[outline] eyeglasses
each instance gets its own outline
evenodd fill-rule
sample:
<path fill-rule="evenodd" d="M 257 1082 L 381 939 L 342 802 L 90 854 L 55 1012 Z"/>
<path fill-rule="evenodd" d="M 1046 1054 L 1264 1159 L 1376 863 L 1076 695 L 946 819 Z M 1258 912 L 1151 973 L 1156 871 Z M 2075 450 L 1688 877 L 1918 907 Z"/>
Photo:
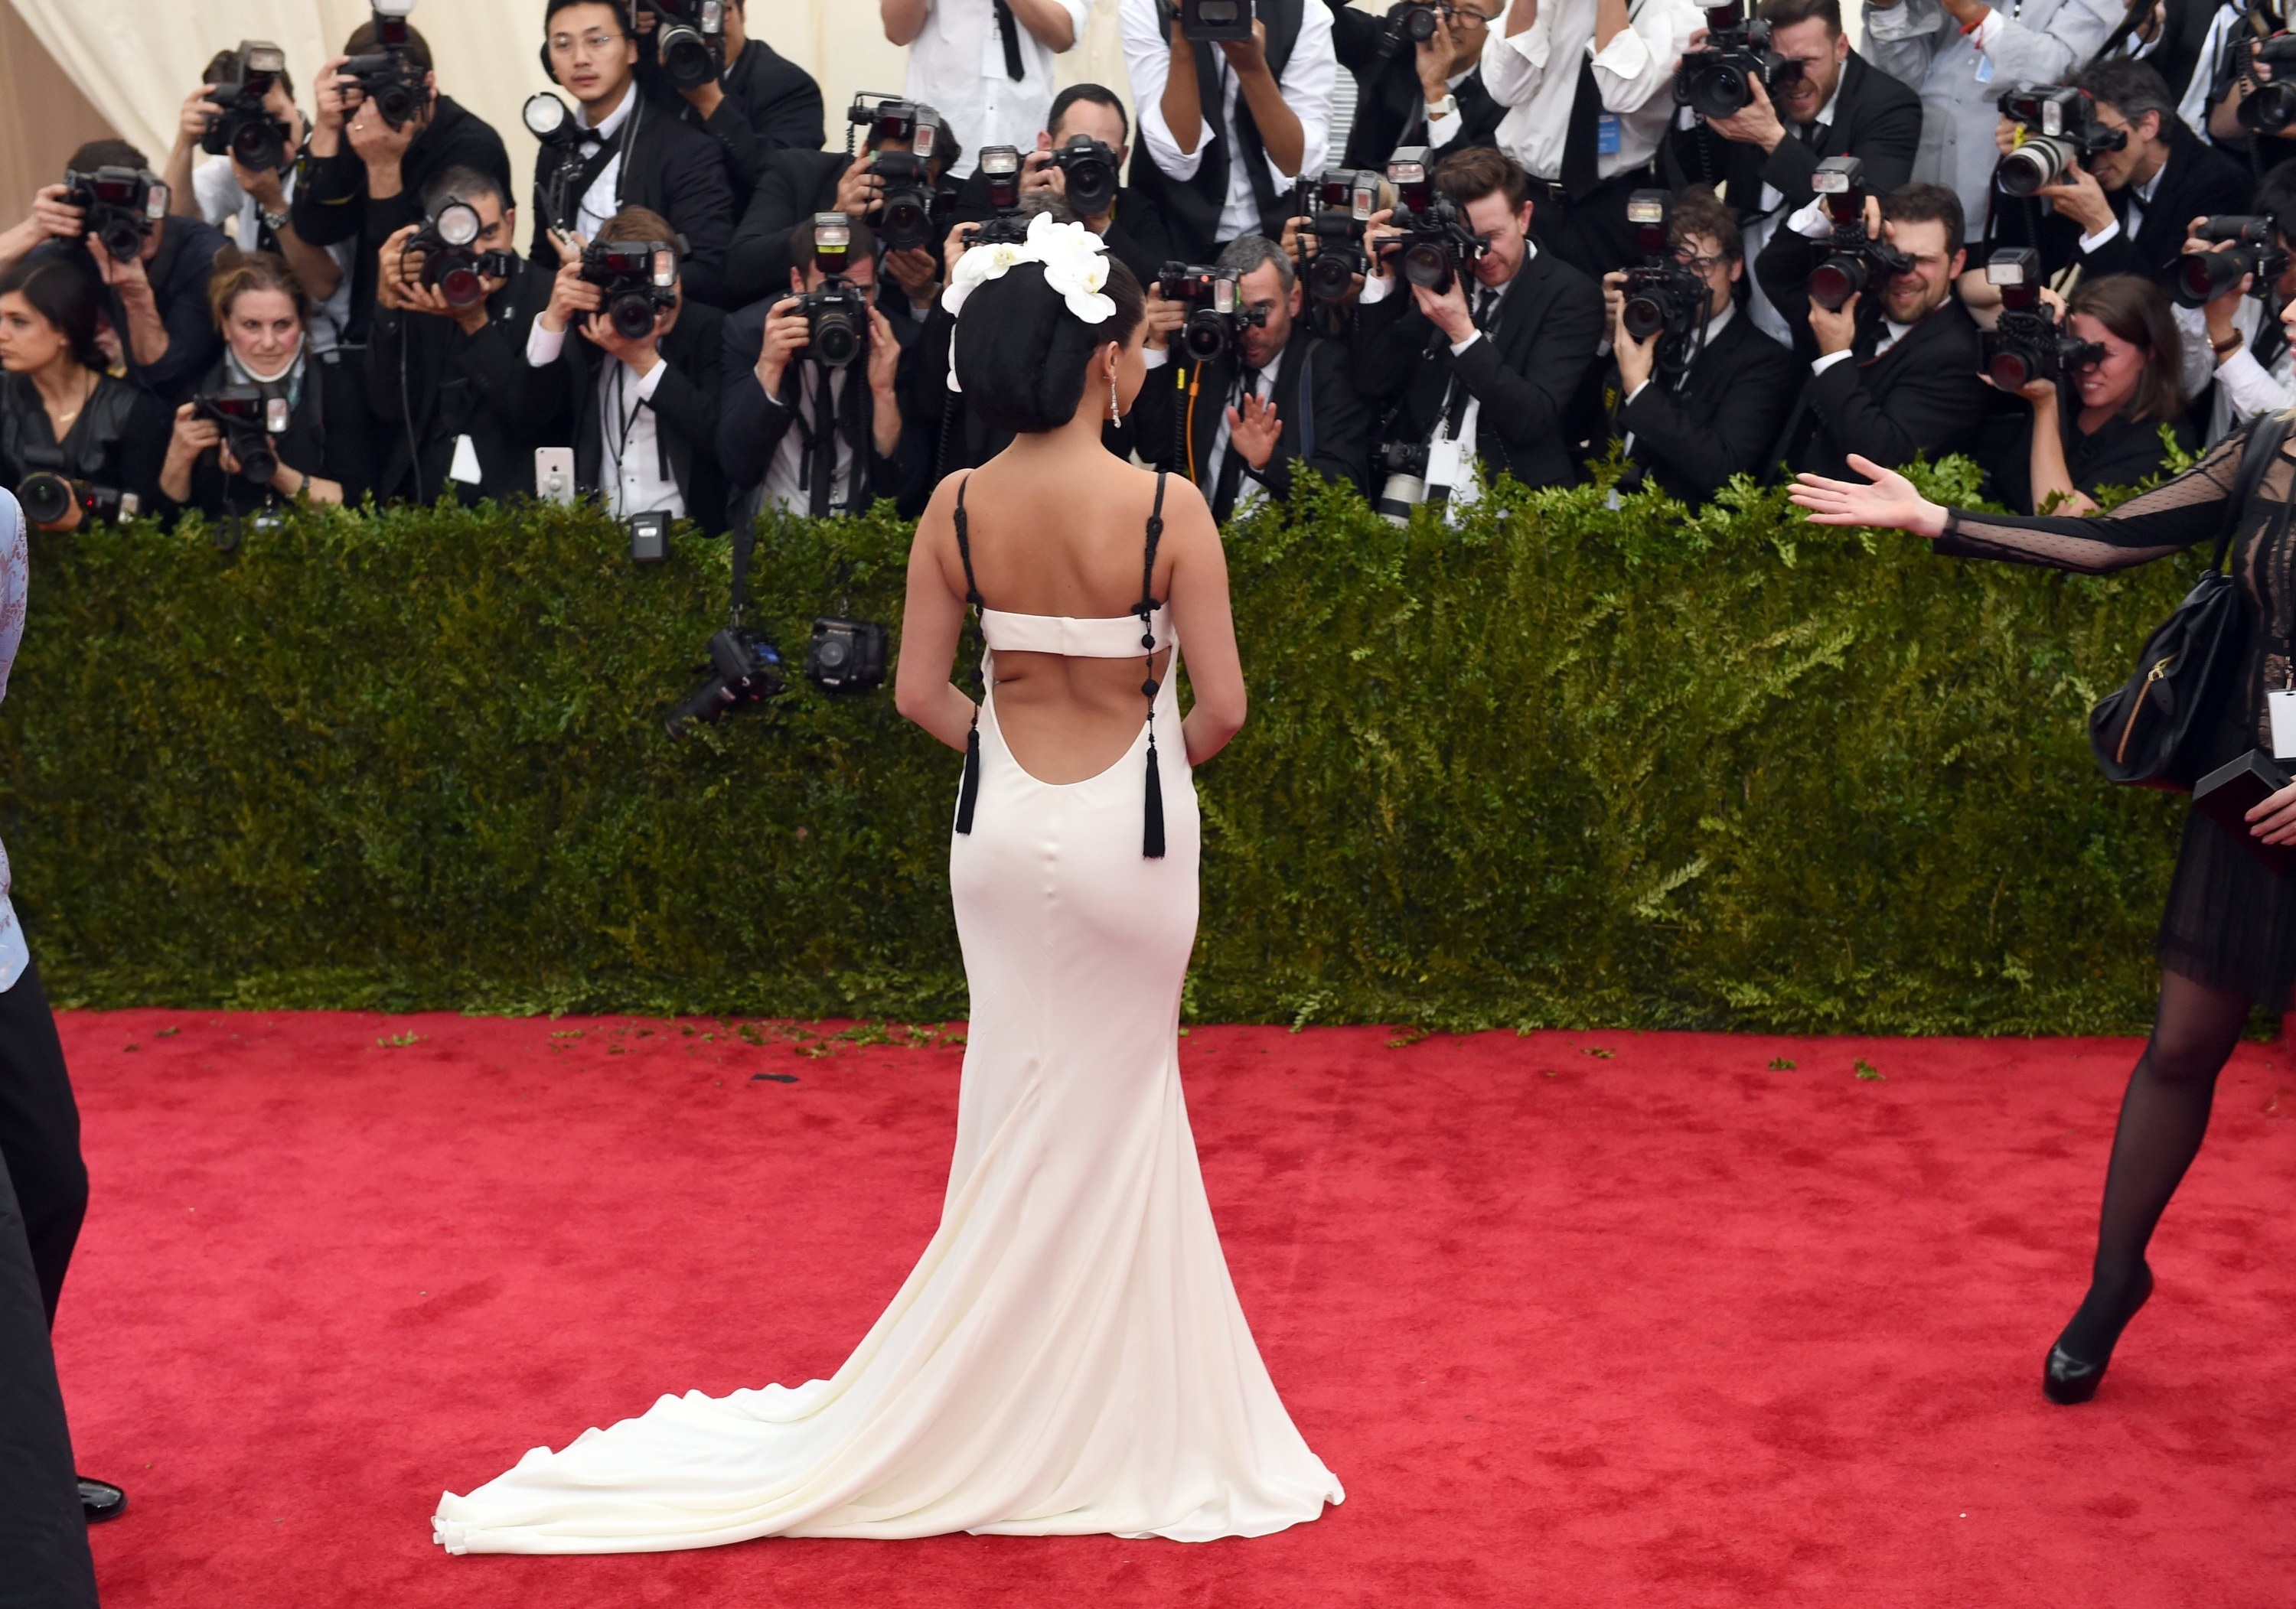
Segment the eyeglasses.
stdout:
<path fill-rule="evenodd" d="M 1674 261 L 1678 265 L 1688 267 L 1702 274 L 1711 272 L 1729 259 L 1720 255 L 1692 255 L 1686 248 L 1677 248 L 1673 254 Z"/>
<path fill-rule="evenodd" d="M 583 48 L 593 53 L 603 53 L 619 42 L 617 37 L 600 31 L 594 31 L 581 37 L 579 43 Z M 559 33 L 549 39 L 549 48 L 554 54 L 565 55 L 572 53 L 577 42 L 574 37 Z"/>
<path fill-rule="evenodd" d="M 1478 10 L 1470 8 L 1447 5 L 1441 8 L 1455 28 L 1472 28 L 1488 27 L 1490 18 Z"/>

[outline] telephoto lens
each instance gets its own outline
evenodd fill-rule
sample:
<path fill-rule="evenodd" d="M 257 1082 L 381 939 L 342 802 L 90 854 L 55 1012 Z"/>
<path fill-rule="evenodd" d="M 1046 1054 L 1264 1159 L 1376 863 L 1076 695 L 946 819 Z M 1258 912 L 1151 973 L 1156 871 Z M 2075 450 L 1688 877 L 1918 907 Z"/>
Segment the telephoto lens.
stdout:
<path fill-rule="evenodd" d="M 2196 308 L 2234 291 L 2244 276 L 2256 276 L 2250 294 L 2266 298 L 2287 266 L 2287 254 L 2278 247 L 2278 231 L 2272 217 L 2253 215 L 2228 215 L 2204 218 L 2193 238 L 2209 243 L 2228 243 L 2224 250 L 2189 253 L 2179 259 L 2172 296 L 2182 306 Z"/>
<path fill-rule="evenodd" d="M 1118 166 L 1115 152 L 1104 143 L 1081 133 L 1070 136 L 1053 157 L 1053 163 L 1063 171 L 1066 198 L 1073 213 L 1079 217 L 1094 217 L 1108 212 L 1114 202 L 1119 186 Z"/>
<path fill-rule="evenodd" d="M 47 526 L 65 519 L 78 496 L 71 482 L 62 476 L 45 470 L 29 475 L 18 486 L 16 494 L 29 525 Z"/>

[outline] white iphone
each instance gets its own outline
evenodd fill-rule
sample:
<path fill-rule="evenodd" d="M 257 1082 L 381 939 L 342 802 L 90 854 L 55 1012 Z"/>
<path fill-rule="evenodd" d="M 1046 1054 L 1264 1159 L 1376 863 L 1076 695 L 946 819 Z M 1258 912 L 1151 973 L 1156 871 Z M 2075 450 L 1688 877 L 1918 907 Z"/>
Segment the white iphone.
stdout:
<path fill-rule="evenodd" d="M 570 507 L 577 496 L 572 448 L 546 446 L 535 449 L 535 493 L 537 499 Z"/>

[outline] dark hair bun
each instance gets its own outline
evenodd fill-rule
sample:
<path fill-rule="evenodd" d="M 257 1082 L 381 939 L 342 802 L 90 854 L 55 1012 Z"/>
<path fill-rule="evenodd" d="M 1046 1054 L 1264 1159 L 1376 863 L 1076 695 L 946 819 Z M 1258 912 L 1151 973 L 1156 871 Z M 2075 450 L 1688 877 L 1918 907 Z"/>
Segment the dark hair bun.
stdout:
<path fill-rule="evenodd" d="M 1128 342 L 1144 316 L 1144 296 L 1136 278 L 1120 261 L 1111 259 L 1104 292 L 1115 305 L 1115 314 L 1097 325 L 1086 323 L 1069 310 L 1064 298 L 1046 284 L 1043 265 L 1028 261 L 974 287 L 965 299 L 953 342 L 952 359 L 968 408 L 989 426 L 1019 434 L 1053 430 L 1073 420 L 1083 393 L 1085 368 L 1092 352 L 1111 341 Z"/>

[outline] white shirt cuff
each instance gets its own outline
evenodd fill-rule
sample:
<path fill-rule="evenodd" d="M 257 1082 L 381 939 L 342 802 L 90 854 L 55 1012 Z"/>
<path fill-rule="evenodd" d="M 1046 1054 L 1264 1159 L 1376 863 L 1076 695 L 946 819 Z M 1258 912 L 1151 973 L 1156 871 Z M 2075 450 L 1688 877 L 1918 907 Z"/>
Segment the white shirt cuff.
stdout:
<path fill-rule="evenodd" d="M 2107 220 L 2105 225 L 2094 233 L 2082 235 L 2078 241 L 2079 250 L 2085 254 L 2092 252 L 2118 237 L 2120 233 L 2120 225 L 2117 218 Z"/>
<path fill-rule="evenodd" d="M 657 355 L 657 360 L 652 369 L 640 378 L 635 389 L 636 397 L 649 401 L 659 388 L 669 366 L 667 359 Z"/>
<path fill-rule="evenodd" d="M 1623 400 L 1622 405 L 1629 404 L 1652 382 L 1647 378 L 1630 390 Z"/>
<path fill-rule="evenodd" d="M 1592 64 L 1623 79 L 1633 79 L 1643 74 L 1651 65 L 1651 53 L 1648 45 L 1633 26 L 1629 25 L 1614 37 L 1608 45 L 1596 51 L 1590 38 L 1587 54 Z"/>
<path fill-rule="evenodd" d="M 1550 40 L 1546 12 L 1543 10 L 1531 27 L 1520 33 L 1505 37 L 1505 47 L 1511 48 L 1534 70 L 1543 71 L 1547 64 L 1550 52 Z"/>
<path fill-rule="evenodd" d="M 1449 349 L 1455 356 L 1462 354 L 1481 338 L 1481 331 L 1474 331 L 1464 339 L 1449 343 Z"/>
<path fill-rule="evenodd" d="M 1169 177 L 1183 183 L 1193 180 L 1201 167 L 1208 144 L 1215 135 L 1210 125 L 1200 115 L 1195 147 L 1192 152 L 1182 152 L 1163 118 L 1160 107 L 1152 103 L 1139 107 L 1140 131 L 1158 167 Z"/>
<path fill-rule="evenodd" d="M 1820 196 L 1791 215 L 1787 221 L 1787 227 L 1812 240 L 1829 240 L 1833 233 L 1831 213 L 1827 209 L 1824 197 Z"/>
<path fill-rule="evenodd" d="M 1391 274 L 1384 276 L 1368 274 L 1358 297 L 1358 306 L 1373 306 L 1383 301 L 1393 292 L 1396 282 Z"/>
<path fill-rule="evenodd" d="M 1170 360 L 1168 348 L 1144 348 L 1143 357 L 1144 368 L 1152 371 L 1166 366 Z"/>
<path fill-rule="evenodd" d="M 1811 363 L 1811 371 L 1813 377 L 1823 373 L 1830 367 L 1852 356 L 1852 352 L 1846 350 L 1821 355 Z"/>
<path fill-rule="evenodd" d="M 541 314 L 537 314 L 531 326 L 525 351 L 526 360 L 529 366 L 537 368 L 545 367 L 555 362 L 562 351 L 567 331 L 551 331 L 543 325 Z"/>
<path fill-rule="evenodd" d="M 1969 37 L 1973 45 L 1980 51 L 1988 51 L 2007 25 L 1999 12 L 1989 11 L 1978 27 Z"/>

